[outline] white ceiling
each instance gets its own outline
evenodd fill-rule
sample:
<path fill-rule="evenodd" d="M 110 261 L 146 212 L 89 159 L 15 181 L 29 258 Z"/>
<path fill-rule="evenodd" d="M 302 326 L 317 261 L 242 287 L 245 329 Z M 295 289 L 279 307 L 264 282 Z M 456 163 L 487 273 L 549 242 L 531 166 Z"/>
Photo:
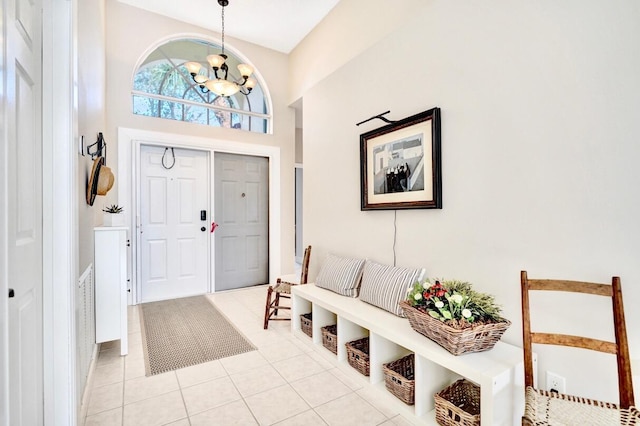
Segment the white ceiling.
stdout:
<path fill-rule="evenodd" d="M 229 36 L 247 41 L 288 54 L 330 11 L 341 0 L 229 0 L 229 4 L 225 9 L 225 34 Z M 221 7 L 216 0 L 119 0 L 120 2 L 202 27 L 217 32 L 221 32 Z"/>

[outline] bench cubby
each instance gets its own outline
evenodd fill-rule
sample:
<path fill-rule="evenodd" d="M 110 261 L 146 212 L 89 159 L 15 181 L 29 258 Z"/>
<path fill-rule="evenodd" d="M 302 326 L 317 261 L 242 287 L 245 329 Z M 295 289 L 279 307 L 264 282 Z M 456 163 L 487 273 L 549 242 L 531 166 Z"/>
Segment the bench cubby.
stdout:
<path fill-rule="evenodd" d="M 524 408 L 523 363 L 522 349 L 500 341 L 490 351 L 454 356 L 434 342 L 414 331 L 408 321 L 355 298 L 345 297 L 311 284 L 292 287 L 292 332 L 297 338 L 310 339 L 302 332 L 299 315 L 313 311 L 313 344 L 324 351 L 320 329 L 323 325 L 337 324 L 338 344 L 338 355 L 331 358 L 340 366 L 348 367 L 345 343 L 366 336 L 370 337 L 370 377 L 361 377 L 388 398 L 391 404 L 398 407 L 398 412 L 416 423 L 435 424 L 435 408 L 433 395 L 446 387 L 459 378 L 463 377 L 477 384 L 481 390 L 481 425 L 519 425 Z M 382 365 L 410 353 L 415 353 L 415 406 L 408 406 L 386 390 Z"/>

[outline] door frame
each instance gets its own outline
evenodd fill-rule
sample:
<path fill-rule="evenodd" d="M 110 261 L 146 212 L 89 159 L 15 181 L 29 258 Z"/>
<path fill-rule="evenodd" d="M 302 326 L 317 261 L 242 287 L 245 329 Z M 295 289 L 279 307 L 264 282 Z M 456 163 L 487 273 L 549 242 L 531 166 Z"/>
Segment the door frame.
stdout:
<path fill-rule="evenodd" d="M 43 73 L 43 120 L 42 124 L 43 150 L 43 201 L 43 291 L 43 379 L 44 417 L 45 425 L 62 424 L 73 426 L 77 424 L 81 390 L 76 389 L 76 371 L 75 286 L 78 276 L 78 222 L 77 209 L 79 198 L 77 191 L 77 102 L 74 96 L 74 83 L 77 79 L 77 71 L 74 65 L 77 58 L 77 51 L 73 42 L 76 29 L 74 25 L 77 9 L 77 0 L 65 1 L 43 0 L 43 69 L 51 71 Z"/>
<path fill-rule="evenodd" d="M 131 212 L 139 212 L 138 188 L 139 186 L 140 152 L 141 145 L 151 145 L 170 146 L 188 149 L 209 151 L 210 175 L 213 176 L 213 154 L 217 152 L 267 157 L 269 162 L 269 283 L 275 282 L 281 263 L 281 198 L 279 189 L 281 185 L 281 168 L 280 147 L 251 144 L 226 140 L 119 127 L 118 132 L 118 171 L 117 183 L 119 203 L 131 207 L 125 210 L 125 219 L 131 230 L 131 250 L 130 259 L 131 270 L 136 272 L 130 274 L 131 280 L 128 304 L 133 305 L 139 303 L 140 285 L 141 280 L 138 265 L 140 250 L 137 231 L 140 224 L 140 218 Z M 212 285 L 215 274 L 215 238 L 210 238 L 209 263 L 210 261 L 209 287 L 211 291 L 215 290 Z M 210 185 L 210 212 L 214 211 L 213 185 Z"/>
<path fill-rule="evenodd" d="M 297 175 L 299 170 L 303 173 L 303 163 L 294 163 L 294 189 L 295 193 L 294 198 L 294 207 L 295 239 L 294 250 L 296 263 L 301 264 L 303 259 L 304 246 L 303 237 L 299 237 L 299 233 L 303 235 L 303 202 L 299 199 L 298 194 L 302 195 L 303 189 L 298 187 L 298 179 Z M 298 221 L 300 219 L 300 224 Z"/>

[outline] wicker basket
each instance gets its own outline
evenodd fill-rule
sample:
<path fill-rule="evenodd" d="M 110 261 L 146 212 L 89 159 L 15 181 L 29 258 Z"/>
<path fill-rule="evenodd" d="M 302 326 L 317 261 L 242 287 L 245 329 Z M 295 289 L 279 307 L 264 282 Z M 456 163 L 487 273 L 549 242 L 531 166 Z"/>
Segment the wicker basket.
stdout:
<path fill-rule="evenodd" d="M 312 312 L 301 315 L 300 314 L 301 328 L 302 332 L 303 332 L 310 337 L 312 337 Z"/>
<path fill-rule="evenodd" d="M 492 349 L 495 344 L 499 341 L 503 334 L 512 323 L 504 318 L 503 322 L 483 324 L 478 324 L 465 329 L 458 329 L 448 326 L 443 322 L 415 308 L 405 301 L 401 301 L 400 304 L 413 329 L 437 343 L 455 355 L 460 355 L 465 353 L 480 352 Z"/>
<path fill-rule="evenodd" d="M 365 337 L 357 340 L 346 343 L 347 355 L 348 363 L 362 374 L 365 376 L 369 376 L 370 363 L 369 356 L 369 338 Z"/>
<path fill-rule="evenodd" d="M 448 387 L 435 394 L 436 420 L 439 425 L 450 426 L 480 426 L 480 388 L 476 385 L 464 379 L 460 379 Z"/>
<path fill-rule="evenodd" d="M 383 371 L 387 390 L 408 405 L 413 405 L 415 401 L 415 371 L 414 354 L 410 354 L 400 359 L 383 365 Z"/>
<path fill-rule="evenodd" d="M 332 352 L 332 353 L 337 354 L 337 325 L 330 325 L 321 328 L 323 346 Z"/>

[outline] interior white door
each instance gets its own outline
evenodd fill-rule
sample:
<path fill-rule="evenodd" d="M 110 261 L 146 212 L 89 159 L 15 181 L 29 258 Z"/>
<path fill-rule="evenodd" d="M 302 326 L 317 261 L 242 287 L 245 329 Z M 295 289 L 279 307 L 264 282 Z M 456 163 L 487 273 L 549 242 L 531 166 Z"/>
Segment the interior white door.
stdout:
<path fill-rule="evenodd" d="M 268 158 L 215 152 L 214 171 L 215 222 L 219 225 L 215 231 L 215 291 L 225 290 L 268 283 L 269 264 L 268 242 L 268 224 L 269 184 L 268 180 L 269 164 Z"/>
<path fill-rule="evenodd" d="M 209 291 L 209 245 L 210 225 L 208 208 L 209 204 L 209 152 L 202 151 L 151 146 L 141 146 L 140 165 L 140 245 L 141 289 L 140 302 L 146 302 L 204 294 Z"/>
<path fill-rule="evenodd" d="M 42 210 L 42 87 L 41 83 L 42 67 L 42 2 L 38 0 L 18 0 L 5 2 L 6 46 L 5 106 L 6 140 L 7 148 L 1 160 L 4 179 L 2 193 L 7 193 L 6 203 L 2 203 L 2 216 L 7 218 L 7 234 L 2 243 L 7 245 L 0 250 L 7 253 L 6 276 L 9 296 L 8 305 L 8 340 L 9 402 L 8 425 L 32 425 L 43 424 L 43 404 L 42 275 L 43 271 Z"/>

